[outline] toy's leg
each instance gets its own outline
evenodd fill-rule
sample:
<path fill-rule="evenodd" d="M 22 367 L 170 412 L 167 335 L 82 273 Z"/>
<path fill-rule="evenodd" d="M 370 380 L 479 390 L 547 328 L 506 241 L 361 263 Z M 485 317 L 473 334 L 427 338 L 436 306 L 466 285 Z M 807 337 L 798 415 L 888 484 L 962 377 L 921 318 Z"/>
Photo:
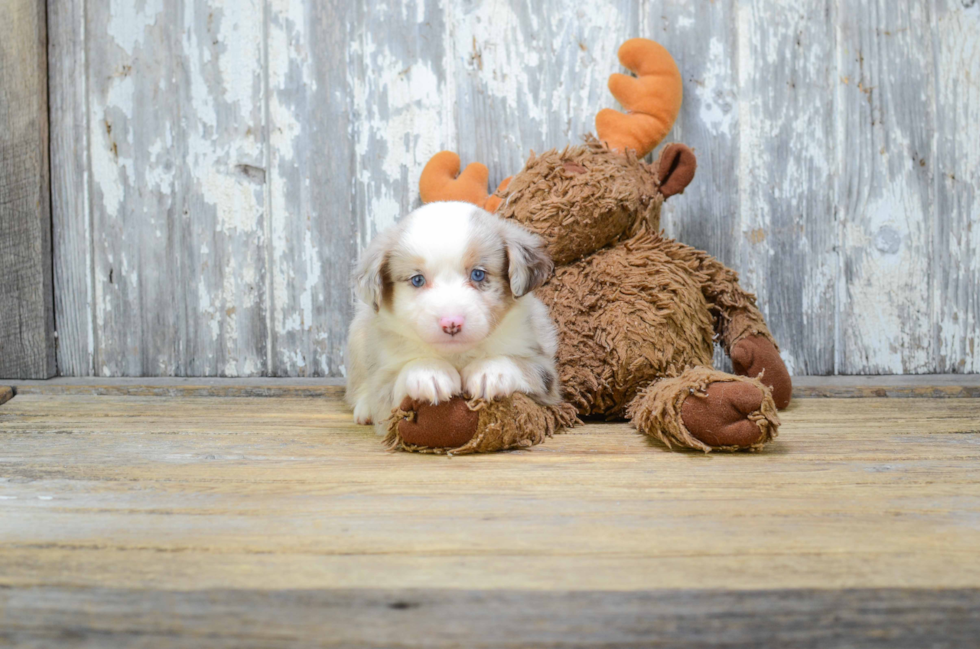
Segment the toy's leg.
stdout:
<path fill-rule="evenodd" d="M 775 342 L 756 303 L 756 297 L 739 286 L 737 273 L 705 254 L 694 251 L 700 263 L 700 270 L 705 274 L 702 289 L 716 316 L 716 327 L 720 342 L 731 359 L 736 374 L 760 379 L 763 383 L 771 388 L 774 402 L 779 409 L 785 409 L 790 402 L 792 393 L 792 381 Z"/>
<path fill-rule="evenodd" d="M 751 335 L 742 338 L 730 348 L 729 353 L 735 373 L 742 376 L 757 378 L 771 389 L 774 403 L 778 409 L 785 409 L 790 404 L 792 393 L 792 380 L 775 344 L 767 337 L 759 335 Z"/>
<path fill-rule="evenodd" d="M 660 380 L 641 391 L 631 403 L 627 413 L 637 429 L 665 443 L 669 448 L 680 447 L 704 451 L 758 449 L 776 437 L 779 421 L 770 390 L 756 379 L 729 374 L 705 367 L 688 368 L 679 376 Z"/>
<path fill-rule="evenodd" d="M 392 414 L 386 425 L 388 432 L 384 442 L 389 449 L 455 455 L 482 453 L 533 446 L 552 436 L 562 428 L 574 425 L 578 421 L 571 405 L 541 406 L 522 393 L 516 393 L 507 398 L 493 401 L 475 400 L 468 401 L 460 397 L 435 405 L 406 398 Z"/>

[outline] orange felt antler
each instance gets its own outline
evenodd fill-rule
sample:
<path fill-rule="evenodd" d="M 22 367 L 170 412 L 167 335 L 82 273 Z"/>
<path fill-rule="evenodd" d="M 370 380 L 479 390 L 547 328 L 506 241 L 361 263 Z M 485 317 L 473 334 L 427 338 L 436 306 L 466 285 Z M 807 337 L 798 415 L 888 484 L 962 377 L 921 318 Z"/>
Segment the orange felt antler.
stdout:
<path fill-rule="evenodd" d="M 656 42 L 640 38 L 635 38 L 625 42 L 618 51 L 618 57 L 623 66 L 635 73 L 637 77 L 620 74 L 611 75 L 608 84 L 610 91 L 628 112 L 624 114 L 612 109 L 603 109 L 597 114 L 595 122 L 598 137 L 613 149 L 622 151 L 633 149 L 638 157 L 643 157 L 655 148 L 665 137 L 673 125 L 679 113 L 682 100 L 682 79 L 676 63 L 667 50 Z"/>
<path fill-rule="evenodd" d="M 460 201 L 472 203 L 493 213 L 501 202 L 500 197 L 488 196 L 487 187 L 489 173 L 487 167 L 480 163 L 472 163 L 460 174 L 460 156 L 450 151 L 442 151 L 431 158 L 423 170 L 419 182 L 420 196 L 423 203 L 442 201 Z M 507 178 L 500 184 L 498 191 L 505 189 L 511 179 Z"/>

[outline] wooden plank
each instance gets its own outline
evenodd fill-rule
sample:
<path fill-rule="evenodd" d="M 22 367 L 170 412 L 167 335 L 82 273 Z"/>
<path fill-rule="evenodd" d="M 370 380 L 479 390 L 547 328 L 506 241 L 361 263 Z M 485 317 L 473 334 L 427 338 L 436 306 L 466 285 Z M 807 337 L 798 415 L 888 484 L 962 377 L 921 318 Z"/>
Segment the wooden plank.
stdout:
<path fill-rule="evenodd" d="M 373 236 L 419 205 L 418 178 L 425 163 L 439 150 L 456 148 L 452 41 L 446 36 L 449 29 L 446 4 L 437 0 L 407 0 L 403 2 L 358 2 L 353 9 L 349 26 L 350 40 L 348 53 L 351 102 L 351 136 L 354 142 L 354 185 L 353 208 L 357 216 L 359 245 L 366 245 Z"/>
<path fill-rule="evenodd" d="M 177 368 L 178 293 L 188 293 L 177 273 L 177 250 L 180 246 L 174 235 L 179 210 L 174 183 L 186 161 L 179 158 L 173 141 L 184 134 L 179 115 L 176 51 L 181 45 L 176 13 L 165 12 L 162 3 L 86 2 L 84 30 L 88 72 L 87 112 L 90 183 L 94 330 L 93 368 L 95 374 L 121 376 L 175 372 Z M 82 346 L 86 341 L 78 340 L 66 344 Z M 58 218 L 75 219 L 81 216 L 68 214 Z"/>
<path fill-rule="evenodd" d="M 0 619 L 7 641 L 16 646 L 138 646 L 152 640 L 153 646 L 186 648 L 317 647 L 596 647 L 600 646 L 717 647 L 823 646 L 919 648 L 926 646 L 969 647 L 980 632 L 980 620 L 975 613 L 980 597 L 979 590 L 858 589 L 845 591 L 803 590 L 758 591 L 582 592 L 577 593 L 424 589 L 407 593 L 374 589 L 310 591 L 217 590 L 156 593 L 121 589 L 73 590 L 69 588 L 50 587 L 0 592 Z"/>
<path fill-rule="evenodd" d="M 480 161 L 489 167 L 492 186 L 521 170 L 531 150 L 541 152 L 580 143 L 583 135 L 594 132 L 594 116 L 600 108 L 616 105 L 606 86 L 609 74 L 620 70 L 616 53 L 621 42 L 639 35 L 639 0 L 605 0 L 580 4 L 572 11 L 561 1 L 535 2 L 508 0 L 494 3 L 462 3 L 454 9 L 452 38 L 457 67 L 454 99 L 459 105 L 453 130 L 458 132 L 459 152 L 466 162 Z"/>
<path fill-rule="evenodd" d="M 793 398 L 862 398 L 867 397 L 886 398 L 955 398 L 959 397 L 980 398 L 980 375 L 953 375 L 896 375 L 874 376 L 827 376 L 793 377 Z"/>
<path fill-rule="evenodd" d="M 136 396 L 287 397 L 327 397 L 341 394 L 344 388 L 344 380 L 334 378 L 236 378 L 95 378 L 59 377 L 44 381 L 11 381 L 12 386 L 21 394 L 55 395 L 59 394 Z M 950 375 L 916 375 L 801 377 L 794 377 L 793 398 L 908 398 L 980 398 L 980 375 Z"/>
<path fill-rule="evenodd" d="M 370 428 L 351 426 L 349 414 L 337 396 L 320 400 L 19 395 L 0 410 L 4 457 L 0 497 L 0 586 L 22 588 L 57 586 L 154 589 L 413 588 L 648 591 L 661 589 L 888 588 L 980 588 L 979 531 L 973 523 L 979 514 L 980 400 L 882 399 L 800 401 L 784 413 L 779 440 L 761 454 L 707 455 L 665 452 L 622 424 L 589 424 L 525 452 L 448 459 L 385 452 Z"/>
<path fill-rule="evenodd" d="M 791 374 L 834 374 L 837 244 L 832 188 L 837 144 L 834 137 L 833 93 L 837 83 L 834 71 L 835 29 L 831 19 L 833 3 L 828 0 L 810 0 L 794 3 L 790 10 L 779 0 L 738 5 L 739 125 L 739 155 L 738 168 L 740 269 L 745 286 L 759 293 L 760 304 Z"/>
<path fill-rule="evenodd" d="M 270 313 L 270 350 L 269 373 L 278 376 L 342 376 L 347 328 L 352 315 L 351 270 L 358 248 L 358 219 L 352 207 L 354 146 L 351 137 L 355 123 L 350 118 L 352 99 L 348 81 L 347 58 L 354 4 L 339 0 L 313 3 L 299 0 L 270 4 L 267 32 L 269 92 L 270 218 L 268 238 Z"/>
<path fill-rule="evenodd" d="M 101 375 L 228 375 L 264 373 L 266 367 L 265 258 L 263 234 L 265 217 L 262 82 L 263 23 L 260 2 L 219 6 L 215 3 L 200 3 L 168 12 L 160 2 L 132 7 L 131 3 L 95 2 L 88 7 L 87 31 L 89 80 L 88 95 L 91 179 L 95 340 L 93 371 Z"/>
<path fill-rule="evenodd" d="M 684 96 L 681 113 L 666 141 L 685 143 L 695 151 L 698 163 L 696 179 L 682 195 L 673 197 L 663 207 L 662 222 L 667 233 L 685 243 L 707 251 L 736 270 L 740 264 L 738 156 L 740 135 L 738 60 L 738 25 L 735 3 L 731 0 L 708 3 L 691 3 L 680 0 L 653 0 L 644 4 L 643 35 L 662 43 L 676 59 L 684 80 Z"/>
<path fill-rule="evenodd" d="M 980 5 L 976 2 L 956 2 L 952 0 L 936 0 L 931 36 L 934 44 L 936 84 L 936 156 L 933 168 L 936 201 L 934 210 L 933 271 L 934 330 L 936 354 L 934 371 L 980 373 L 980 228 L 977 224 L 980 202 L 977 191 L 980 186 L 980 71 Z"/>
<path fill-rule="evenodd" d="M 937 365 L 934 344 L 934 296 L 937 277 L 932 257 L 935 192 L 936 83 L 929 4 L 857 0 L 843 0 L 838 7 L 837 63 L 840 77 L 837 100 L 838 146 L 837 199 L 843 267 L 839 291 L 837 371 L 846 374 L 877 373 L 920 373 L 934 371 Z"/>
<path fill-rule="evenodd" d="M 162 13 L 157 22 L 176 46 L 168 55 L 175 60 L 179 122 L 173 124 L 172 152 L 177 165 L 167 182 L 175 194 L 175 206 L 168 230 L 155 233 L 159 242 L 167 241 L 171 247 L 173 287 L 160 285 L 143 301 L 145 348 L 167 344 L 170 362 L 160 367 L 144 363 L 141 375 L 244 376 L 269 374 L 268 361 L 266 240 L 268 213 L 265 68 L 263 54 L 265 46 L 264 0 L 247 0 L 230 3 L 217 0 L 179 3 L 180 11 Z M 153 175 L 137 180 L 134 187 L 153 186 Z M 145 263 L 140 272 L 152 278 L 156 269 Z M 152 133 L 166 142 L 167 131 Z"/>
<path fill-rule="evenodd" d="M 90 172 L 88 152 L 88 76 L 84 0 L 67 0 L 60 2 L 51 2 L 48 8 L 49 90 L 51 177 L 51 203 L 55 317 L 58 332 L 57 361 L 59 375 L 90 376 L 95 373 L 94 360 L 96 331 L 93 320 L 93 257 L 89 187 Z"/>
<path fill-rule="evenodd" d="M 46 18 L 45 3 L 41 0 L 10 0 L 0 8 L 4 34 L 0 42 L 0 194 L 0 378 L 48 378 L 56 373 L 51 253 L 51 226 L 48 149 Z"/>

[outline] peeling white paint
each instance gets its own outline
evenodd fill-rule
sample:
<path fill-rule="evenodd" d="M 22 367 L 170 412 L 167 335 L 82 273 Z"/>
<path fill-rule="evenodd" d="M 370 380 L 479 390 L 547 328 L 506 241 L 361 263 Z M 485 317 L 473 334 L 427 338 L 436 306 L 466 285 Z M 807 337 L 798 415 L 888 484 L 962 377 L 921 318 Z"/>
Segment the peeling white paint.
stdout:
<path fill-rule="evenodd" d="M 85 232 L 84 274 L 93 323 L 82 340 L 58 342 L 86 349 L 93 370 L 116 375 L 136 368 L 167 373 L 193 356 L 202 373 L 255 375 L 272 368 L 290 373 L 346 372 L 327 358 L 344 333 L 322 319 L 332 261 L 315 200 L 318 178 L 309 174 L 312 140 L 333 124 L 316 124 L 310 102 L 325 69 L 346 70 L 349 85 L 318 96 L 351 103 L 350 133 L 356 160 L 340 203 L 355 199 L 361 244 L 415 205 L 420 168 L 440 148 L 460 150 L 466 164 L 481 156 L 499 178 L 517 170 L 531 148 L 562 146 L 590 130 L 596 109 L 617 105 L 605 87 L 621 41 L 637 34 L 656 38 L 662 28 L 704 44 L 681 61 L 688 103 L 682 130 L 710 134 L 720 146 L 698 146 L 703 171 L 714 165 L 737 167 L 737 187 L 714 187 L 732 194 L 738 211 L 734 233 L 703 227 L 707 237 L 737 236 L 736 255 L 745 287 L 759 292 L 762 309 L 798 307 L 773 329 L 839 332 L 839 369 L 850 371 L 980 371 L 980 229 L 975 219 L 980 179 L 980 3 L 939 2 L 929 11 L 915 3 L 878 15 L 871 4 L 848 0 L 828 27 L 822 0 L 798 3 L 787 13 L 780 2 L 735 3 L 734 36 L 726 10 L 713 11 L 690 3 L 640 4 L 638 25 L 628 4 L 605 0 L 554 12 L 511 0 L 457 3 L 446 0 L 369 3 L 350 13 L 366 22 L 349 26 L 350 43 L 340 59 L 331 62 L 313 35 L 320 27 L 310 0 L 217 0 L 174 7 L 159 0 L 93 0 L 87 7 L 91 25 L 87 119 L 87 142 L 94 230 Z M 807 340 L 781 340 L 783 357 L 792 372 L 807 371 Z M 664 218 L 711 219 L 717 215 L 689 213 L 680 196 L 666 205 Z M 180 314 L 156 293 L 182 277 Z M 787 265 L 805 276 L 790 300 L 778 269 Z M 830 243 L 817 225 L 836 217 L 842 224 Z M 181 258 L 165 268 L 155 267 L 167 245 Z M 173 338 L 180 317 L 193 324 L 186 340 Z M 927 166 L 911 167 L 914 152 Z M 943 240 L 936 223 L 949 226 Z"/>
<path fill-rule="evenodd" d="M 107 30 L 110 37 L 127 53 L 133 53 L 136 46 L 142 43 L 146 29 L 154 25 L 159 21 L 164 10 L 164 0 L 144 0 L 139 3 L 133 0 L 108 0 L 109 8 L 109 19 Z"/>
<path fill-rule="evenodd" d="M 933 293 L 938 363 L 938 371 L 980 373 L 980 218 L 980 127 L 980 1 L 967 7 L 955 2 L 937 15 L 936 33 L 943 35 L 937 44 L 937 105 L 944 118 L 938 125 L 936 174 L 940 174 L 936 207 L 949 232 L 948 242 L 940 241 L 938 247 L 945 263 L 934 270 L 939 280 Z"/>
<path fill-rule="evenodd" d="M 843 36 L 838 48 L 852 47 L 854 51 L 837 54 L 842 74 L 849 79 L 839 93 L 839 164 L 843 187 L 851 189 L 842 202 L 841 252 L 844 256 L 840 311 L 843 372 L 928 372 L 935 367 L 932 290 L 933 270 L 933 182 L 930 177 L 934 146 L 925 130 L 934 118 L 934 101 L 921 92 L 932 93 L 934 66 L 930 49 L 918 47 L 930 26 L 922 6 L 913 4 L 889 17 L 887 33 L 855 15 L 855 30 Z M 872 55 L 894 63 L 890 70 L 903 69 L 901 77 L 880 66 L 863 64 L 860 58 Z M 903 91 L 914 86 L 918 91 L 911 94 Z"/>
<path fill-rule="evenodd" d="M 451 120 L 452 113 L 445 110 L 445 88 L 431 61 L 402 59 L 386 41 L 377 41 L 375 33 L 367 29 L 362 40 L 352 43 L 352 55 L 363 60 L 369 76 L 352 80 L 353 97 L 359 120 L 356 127 L 357 178 L 369 203 L 365 207 L 373 231 L 378 232 L 396 222 L 408 206 L 416 203 L 418 174 L 430 157 L 445 147 L 447 142 L 443 134 Z"/>
<path fill-rule="evenodd" d="M 275 128 L 270 136 L 270 140 L 280 164 L 289 163 L 295 159 L 295 148 L 297 144 L 302 146 L 301 138 L 301 124 L 292 110 L 282 104 L 277 94 L 273 93 L 269 99 L 269 117 Z M 285 200 L 284 197 L 278 196 L 274 192 L 274 196 L 279 200 Z M 273 214 L 283 214 L 274 207 Z M 284 204 L 275 207 L 283 208 Z"/>
<path fill-rule="evenodd" d="M 729 70 L 731 63 L 720 39 L 712 38 L 709 43 L 706 63 L 702 79 L 693 84 L 694 92 L 700 107 L 700 121 L 709 128 L 714 135 L 732 138 L 732 126 L 738 119 L 736 91 L 730 85 L 730 77 Z"/>
<path fill-rule="evenodd" d="M 537 48 L 520 38 L 524 25 L 511 3 L 504 0 L 489 0 L 479 4 L 474 12 L 458 25 L 458 39 L 465 44 L 476 41 L 481 66 L 477 71 L 482 88 L 490 95 L 502 103 L 500 109 L 512 111 L 522 111 L 525 119 L 535 122 L 542 122 L 547 115 L 545 111 L 552 108 L 530 100 L 534 96 L 539 95 L 541 88 L 538 72 L 542 61 L 541 50 L 545 43 L 536 43 Z"/>
<path fill-rule="evenodd" d="M 222 14 L 217 22 L 218 30 L 214 37 L 224 49 L 218 60 L 218 65 L 221 75 L 221 91 L 225 102 L 233 105 L 244 114 L 249 114 L 255 109 L 254 100 L 260 94 L 261 75 L 256 73 L 255 65 L 246 63 L 261 61 L 261 50 L 263 42 L 263 30 L 261 18 L 264 4 L 259 0 L 213 0 L 213 12 Z"/>
<path fill-rule="evenodd" d="M 862 223 L 845 223 L 844 236 L 845 252 L 855 265 L 848 282 L 847 303 L 841 307 L 851 313 L 850 325 L 844 332 L 845 343 L 849 348 L 864 350 L 861 362 L 880 371 L 896 367 L 912 372 L 927 372 L 931 358 L 930 342 L 926 337 L 930 329 L 930 314 L 928 302 L 915 303 L 914 296 L 922 294 L 922 278 L 929 277 L 929 263 L 923 249 L 922 215 L 920 197 L 909 190 L 909 186 L 898 180 L 889 187 L 883 188 L 882 194 L 869 202 L 862 211 L 866 221 Z M 874 245 L 874 234 L 885 225 L 900 233 L 902 244 L 896 253 L 881 252 Z"/>
<path fill-rule="evenodd" d="M 92 114 L 96 117 L 90 121 L 90 140 L 93 144 L 91 151 L 93 179 L 101 191 L 105 212 L 112 217 L 117 217 L 124 198 L 124 176 L 126 182 L 132 182 L 134 178 L 133 159 L 119 153 L 120 144 L 125 145 L 132 141 L 132 131 L 129 121 L 133 113 L 133 96 L 135 91 L 132 77 L 128 76 L 112 78 L 104 101 L 100 101 L 100 97 L 93 98 Z M 115 116 L 126 116 L 123 121 L 118 120 Z"/>

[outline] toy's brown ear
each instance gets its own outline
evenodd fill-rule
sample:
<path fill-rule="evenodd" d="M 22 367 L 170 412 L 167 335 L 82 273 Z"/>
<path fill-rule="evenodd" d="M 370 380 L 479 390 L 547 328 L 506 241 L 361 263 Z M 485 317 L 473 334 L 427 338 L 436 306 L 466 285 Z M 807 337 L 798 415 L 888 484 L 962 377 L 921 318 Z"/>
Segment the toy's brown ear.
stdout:
<path fill-rule="evenodd" d="M 658 171 L 661 193 L 665 199 L 676 194 L 682 193 L 694 178 L 697 164 L 695 155 L 692 150 L 685 145 L 677 143 L 673 143 L 666 146 L 661 153 L 658 165 Z"/>

